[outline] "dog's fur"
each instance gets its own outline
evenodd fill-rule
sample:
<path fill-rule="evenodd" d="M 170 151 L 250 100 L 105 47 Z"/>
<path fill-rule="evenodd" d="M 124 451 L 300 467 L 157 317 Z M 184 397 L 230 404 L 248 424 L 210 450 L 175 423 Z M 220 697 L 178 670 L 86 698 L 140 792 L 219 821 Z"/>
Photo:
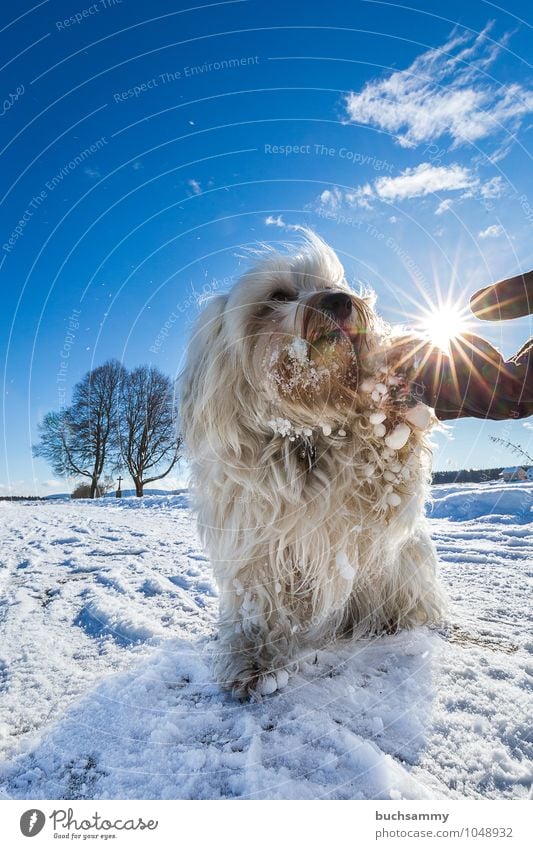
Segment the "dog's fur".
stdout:
<path fill-rule="evenodd" d="M 375 635 L 439 620 L 444 602 L 436 579 L 436 557 L 423 514 L 429 479 L 429 453 L 426 422 L 412 427 L 407 443 L 398 450 L 387 449 L 382 430 L 391 431 L 412 407 L 401 379 L 394 376 L 380 407 L 388 412 L 383 429 L 369 421 L 377 381 L 383 381 L 395 362 L 396 375 L 401 372 L 398 341 L 375 313 L 372 296 L 356 294 L 348 285 L 336 254 L 310 232 L 297 252 L 268 255 L 227 293 L 214 296 L 201 313 L 190 343 L 181 385 L 181 427 L 191 460 L 192 484 L 201 536 L 211 557 L 220 592 L 220 631 L 216 665 L 219 682 L 238 696 L 271 692 L 284 685 L 302 650 L 320 646 L 338 635 Z M 340 323 L 320 306 L 325 292 L 348 293 L 354 307 L 348 322 Z"/>

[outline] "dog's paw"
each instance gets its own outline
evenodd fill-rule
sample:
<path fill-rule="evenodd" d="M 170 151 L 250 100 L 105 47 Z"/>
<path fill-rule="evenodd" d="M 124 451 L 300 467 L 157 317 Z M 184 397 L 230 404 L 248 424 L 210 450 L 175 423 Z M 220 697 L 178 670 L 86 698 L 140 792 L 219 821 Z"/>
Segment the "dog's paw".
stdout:
<path fill-rule="evenodd" d="M 269 695 L 278 690 L 282 689 L 287 685 L 289 678 L 287 671 L 283 669 L 281 669 L 272 673 L 261 676 L 257 688 L 260 695 Z"/>
<path fill-rule="evenodd" d="M 231 689 L 234 697 L 240 699 L 251 698 L 258 699 L 264 696 L 270 695 L 283 688 L 287 685 L 289 678 L 288 672 L 284 669 L 279 669 L 268 672 L 256 670 L 248 670 L 240 673 L 233 683 Z"/>

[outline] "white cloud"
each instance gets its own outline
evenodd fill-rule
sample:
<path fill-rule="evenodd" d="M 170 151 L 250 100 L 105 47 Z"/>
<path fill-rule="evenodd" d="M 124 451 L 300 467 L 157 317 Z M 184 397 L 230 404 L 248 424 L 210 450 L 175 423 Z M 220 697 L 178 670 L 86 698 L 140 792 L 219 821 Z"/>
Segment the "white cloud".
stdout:
<path fill-rule="evenodd" d="M 187 181 L 189 186 L 196 195 L 201 194 L 202 190 L 200 185 L 198 181 L 194 179 L 191 179 Z"/>
<path fill-rule="evenodd" d="M 371 208 L 371 201 L 374 196 L 373 188 L 368 183 L 358 187 L 345 193 L 345 200 L 349 205 L 369 209 Z"/>
<path fill-rule="evenodd" d="M 65 483 L 65 481 L 53 479 L 48 479 L 41 482 L 42 487 L 50 490 L 63 491 L 68 491 L 69 485 Z"/>
<path fill-rule="evenodd" d="M 343 192 L 337 187 L 324 190 L 318 198 L 318 210 L 332 212 L 344 206 L 372 209 L 375 202 L 395 203 L 439 193 L 460 192 L 459 199 L 464 199 L 476 197 L 491 198 L 497 197 L 504 193 L 505 185 L 499 176 L 483 183 L 472 170 L 456 163 L 448 166 L 441 165 L 437 166 L 425 161 L 415 167 L 407 168 L 394 177 L 388 176 L 379 177 L 372 184 L 368 183 Z M 450 198 L 444 198 L 437 206 L 435 214 L 440 215 L 449 210 L 455 201 Z"/>
<path fill-rule="evenodd" d="M 448 198 L 440 202 L 435 211 L 435 215 L 441 215 L 446 212 L 450 209 L 453 203 L 452 199 Z"/>
<path fill-rule="evenodd" d="M 19 489 L 25 485 L 25 481 L 22 479 L 12 481 L 8 484 L 0 484 L 0 492 L 4 492 L 9 495 L 14 494 L 18 494 Z"/>
<path fill-rule="evenodd" d="M 484 198 L 496 198 L 501 196 L 506 189 L 501 176 L 495 176 L 480 186 L 479 194 Z"/>
<path fill-rule="evenodd" d="M 483 239 L 486 238 L 496 238 L 504 234 L 504 229 L 502 225 L 493 224 L 489 226 L 484 230 L 479 232 L 478 236 Z"/>
<path fill-rule="evenodd" d="M 188 487 L 188 476 L 186 473 L 180 474 L 179 472 L 176 474 L 171 474 L 159 480 L 147 485 L 147 489 L 158 489 L 168 491 L 172 491 L 178 489 L 182 489 Z M 125 488 L 129 488 L 128 484 Z"/>
<path fill-rule="evenodd" d="M 275 226 L 281 228 L 285 228 L 285 223 L 281 215 L 275 216 L 270 215 L 265 218 L 265 224 L 268 226 Z"/>
<path fill-rule="evenodd" d="M 450 135 L 454 147 L 506 132 L 515 134 L 526 115 L 533 112 L 533 93 L 518 84 L 499 84 L 486 74 L 487 69 L 493 64 L 507 40 L 506 35 L 497 42 L 488 37 L 492 24 L 488 24 L 483 31 L 476 36 L 470 32 L 455 29 L 442 47 L 430 49 L 416 58 L 407 69 L 395 72 L 384 79 L 369 81 L 360 92 L 350 92 L 346 97 L 346 112 L 349 120 L 376 127 L 394 134 L 401 146 L 410 147 L 433 141 L 445 135 Z"/>
<path fill-rule="evenodd" d="M 28 482 L 23 479 L 12 480 L 9 484 L 0 484 L 0 495 L 14 495 L 19 496 L 36 495 L 45 495 L 56 494 L 60 492 L 68 492 L 71 488 L 71 481 L 67 482 L 63 480 L 50 479 L 40 480 L 34 478 Z"/>
<path fill-rule="evenodd" d="M 274 226 L 282 229 L 291 230 L 299 230 L 301 229 L 300 225 L 287 224 L 284 220 L 281 214 L 277 216 L 268 215 L 265 219 L 265 224 L 268 226 Z"/>
<path fill-rule="evenodd" d="M 383 200 L 394 201 L 424 196 L 435 192 L 452 191 L 474 187 L 479 181 L 468 169 L 456 164 L 449 166 L 434 166 L 426 162 L 414 168 L 406 168 L 398 177 L 382 177 L 377 179 L 374 185 L 376 195 Z"/>
<path fill-rule="evenodd" d="M 524 422 L 523 425 L 523 427 L 529 430 L 533 430 L 533 423 L 528 422 Z"/>
<path fill-rule="evenodd" d="M 334 209 L 342 203 L 343 197 L 342 193 L 336 186 L 331 190 L 325 190 L 321 193 L 320 198 L 320 203 L 324 206 L 330 209 Z"/>

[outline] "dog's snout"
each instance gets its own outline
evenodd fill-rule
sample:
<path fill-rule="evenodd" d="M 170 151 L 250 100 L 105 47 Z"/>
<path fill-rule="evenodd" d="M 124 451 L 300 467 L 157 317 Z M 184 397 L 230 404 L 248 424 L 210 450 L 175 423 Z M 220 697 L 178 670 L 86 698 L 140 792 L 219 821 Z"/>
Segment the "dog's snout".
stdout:
<path fill-rule="evenodd" d="M 336 319 L 341 320 L 345 320 L 350 317 L 352 310 L 352 301 L 350 296 L 340 291 L 335 293 L 329 293 L 323 296 L 320 302 L 320 309 Z"/>

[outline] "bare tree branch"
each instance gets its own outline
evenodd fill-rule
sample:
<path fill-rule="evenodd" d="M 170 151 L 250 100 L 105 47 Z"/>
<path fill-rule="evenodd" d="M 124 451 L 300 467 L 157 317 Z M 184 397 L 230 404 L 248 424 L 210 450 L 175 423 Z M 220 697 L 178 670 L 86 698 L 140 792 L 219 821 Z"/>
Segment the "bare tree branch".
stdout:
<path fill-rule="evenodd" d="M 94 497 L 107 460 L 113 461 L 116 454 L 118 437 L 116 426 L 120 389 L 127 373 L 117 360 L 111 360 L 89 372 L 74 388 L 71 406 L 62 412 L 46 414 L 39 428 L 40 441 L 34 448 L 34 454 L 47 460 L 57 474 L 64 477 L 74 474 L 90 478 L 90 498 Z"/>
<path fill-rule="evenodd" d="M 520 456 L 529 463 L 533 463 L 533 457 L 519 445 L 502 438 L 493 436 L 489 436 L 490 440 L 507 448 L 517 455 Z"/>

